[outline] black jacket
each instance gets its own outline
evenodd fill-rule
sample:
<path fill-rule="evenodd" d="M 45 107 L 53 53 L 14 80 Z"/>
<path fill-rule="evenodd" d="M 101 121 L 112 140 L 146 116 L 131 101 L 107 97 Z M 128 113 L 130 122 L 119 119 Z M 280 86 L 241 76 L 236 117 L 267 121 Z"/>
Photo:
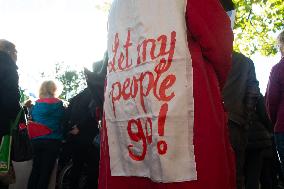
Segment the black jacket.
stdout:
<path fill-rule="evenodd" d="M 248 140 L 247 149 L 257 149 L 264 148 L 272 146 L 272 138 L 273 126 L 270 120 L 266 111 L 264 100 L 264 97 L 261 95 L 258 101 L 256 107 L 256 111 L 254 115 L 253 113 L 253 118 L 252 125 L 249 127 L 248 132 Z"/>
<path fill-rule="evenodd" d="M 229 114 L 229 119 L 241 125 L 247 124 L 248 116 L 248 110 L 252 110 L 256 108 L 255 107 L 258 98 L 260 94 L 259 87 L 259 83 L 256 78 L 254 65 L 251 59 L 247 58 L 247 57 L 240 53 L 234 52 L 233 57 L 232 67 L 230 71 L 224 88 L 222 92 L 224 100 L 224 105 L 226 110 Z"/>
<path fill-rule="evenodd" d="M 91 145 L 93 141 L 95 136 L 99 133 L 97 116 L 96 113 L 96 107 L 98 107 L 98 103 L 97 102 L 93 100 L 93 97 L 89 88 L 86 88 L 80 93 L 71 99 L 68 108 L 66 109 L 64 125 L 64 130 L 66 134 L 71 130 L 74 125 L 76 125 L 80 131 L 78 135 L 72 136 L 74 135 L 67 135 L 69 141 L 70 140 L 76 142 L 79 144 L 87 145 Z"/>
<path fill-rule="evenodd" d="M 10 57 L 9 55 L 5 53 L 0 51 L 0 136 L 2 136 L 9 133 L 9 128 L 11 121 L 14 121 L 20 109 L 20 105 L 19 103 L 20 99 L 20 95 L 18 82 L 19 78 L 18 76 L 17 69 L 18 69 L 15 63 Z"/>

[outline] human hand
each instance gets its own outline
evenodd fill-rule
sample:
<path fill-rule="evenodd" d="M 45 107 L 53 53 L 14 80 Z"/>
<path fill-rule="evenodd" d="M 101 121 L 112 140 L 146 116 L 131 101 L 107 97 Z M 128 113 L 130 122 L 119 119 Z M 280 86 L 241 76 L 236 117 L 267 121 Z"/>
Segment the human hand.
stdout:
<path fill-rule="evenodd" d="M 78 135 L 80 131 L 78 127 L 77 126 L 76 124 L 75 126 L 73 126 L 71 131 L 69 133 L 73 135 Z"/>

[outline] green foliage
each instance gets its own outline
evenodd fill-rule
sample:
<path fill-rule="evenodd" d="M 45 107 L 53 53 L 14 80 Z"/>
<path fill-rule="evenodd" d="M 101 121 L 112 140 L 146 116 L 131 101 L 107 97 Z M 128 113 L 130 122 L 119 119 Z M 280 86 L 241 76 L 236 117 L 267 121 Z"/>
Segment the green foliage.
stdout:
<path fill-rule="evenodd" d="M 83 89 L 86 87 L 85 79 L 83 71 L 78 71 L 71 69 L 67 66 L 62 66 L 64 65 L 59 63 L 55 65 L 55 78 L 61 82 L 63 86 L 62 92 L 60 96 L 60 98 L 67 100 L 68 100 L 77 94 Z"/>
<path fill-rule="evenodd" d="M 25 93 L 25 90 L 21 88 L 19 89 L 20 93 L 20 102 L 21 104 L 25 102 L 25 101 L 29 99 L 29 95 L 28 97 Z"/>
<path fill-rule="evenodd" d="M 101 0 L 99 1 L 103 1 L 96 5 L 96 7 L 99 11 L 100 10 L 104 12 L 108 12 L 108 11 L 110 8 L 111 4 L 111 0 Z"/>
<path fill-rule="evenodd" d="M 257 51 L 261 53 L 262 55 L 267 56 L 275 54 L 277 50 L 275 43 L 276 34 L 284 28 L 283 22 L 284 18 L 284 4 L 283 0 L 234 0 L 235 6 L 236 4 L 237 13 L 234 31 L 235 35 L 235 42 L 234 47 L 236 50 L 248 55 L 252 55 Z"/>

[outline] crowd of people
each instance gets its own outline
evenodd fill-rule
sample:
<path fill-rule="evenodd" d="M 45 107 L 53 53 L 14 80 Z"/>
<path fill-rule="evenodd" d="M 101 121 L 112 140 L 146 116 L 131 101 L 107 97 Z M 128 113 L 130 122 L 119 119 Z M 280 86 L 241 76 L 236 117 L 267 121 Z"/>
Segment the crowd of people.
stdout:
<path fill-rule="evenodd" d="M 265 95 L 260 92 L 253 61 L 241 53 L 232 50 L 233 38 L 232 31 L 234 6 L 222 1 L 223 9 L 219 2 L 203 0 L 192 2 L 186 6 L 180 2 L 166 1 L 171 6 L 155 3 L 150 0 L 141 0 L 139 6 L 132 6 L 136 11 L 125 11 L 131 0 L 114 1 L 109 18 L 109 47 L 103 61 L 96 63 L 93 72 L 84 70 L 88 87 L 71 99 L 67 105 L 59 98 L 57 82 L 50 80 L 42 82 L 37 99 L 33 104 L 30 100 L 24 104 L 28 120 L 26 124 L 29 129 L 33 129 L 34 136 L 30 136 L 33 149 L 32 169 L 28 182 L 27 189 L 47 189 L 56 161 L 60 156 L 62 149 L 62 141 L 69 143 L 73 164 L 70 177 L 71 189 L 79 189 L 79 179 L 83 166 L 87 165 L 87 189 L 141 188 L 158 189 L 162 188 L 175 189 L 284 189 L 284 30 L 278 35 L 278 44 L 282 60 L 272 68 Z M 0 113 L 1 117 L 0 130 L 0 138 L 10 133 L 9 123 L 16 119 L 18 113 L 22 108 L 20 104 L 19 79 L 17 71 L 17 51 L 15 45 L 9 41 L 2 39 L 0 43 Z M 152 157 L 147 157 L 147 147 L 165 132 L 160 126 L 170 121 L 172 127 L 184 127 L 188 129 L 180 132 L 192 132 L 192 140 L 185 141 L 185 145 L 180 148 L 185 151 L 182 156 L 176 154 L 164 159 L 163 155 L 170 154 L 170 142 L 178 141 L 176 134 L 166 135 L 168 144 L 164 141 L 157 141 L 158 153 L 153 152 L 154 148 L 148 151 Z M 191 172 L 181 177 L 174 169 L 174 158 L 183 157 L 181 167 L 188 167 L 184 164 L 193 152 L 193 162 L 191 169 L 180 169 L 181 174 L 184 170 Z M 159 54 L 155 56 L 155 39 L 150 39 L 151 35 L 171 32 L 171 42 L 166 42 L 167 35 L 160 35 L 157 41 L 162 43 Z M 184 73 L 188 76 L 184 77 L 186 86 L 178 85 L 177 90 L 171 89 Z M 181 107 L 188 108 L 185 114 L 175 115 L 175 102 Z M 131 35 L 145 39 L 145 43 L 137 44 L 138 58 L 136 48 L 132 48 L 136 43 Z M 143 7 L 151 4 L 154 8 L 147 10 L 152 20 L 143 11 Z M 122 50 L 118 53 L 122 34 L 126 34 Z M 128 142 L 143 142 L 143 150 Z M 0 189 L 8 189 L 8 185 L 1 182 L 0 174 Z M 152 126 L 157 122 L 159 128 L 156 135 Z M 120 129 L 128 123 L 126 136 Z M 154 6 L 158 6 L 162 10 L 158 16 Z M 147 46 L 152 44 L 152 49 L 148 56 Z M 145 119 L 146 136 L 141 123 Z M 137 22 L 141 23 L 140 29 L 136 30 Z M 153 62 L 158 65 L 153 68 L 149 65 Z M 157 92 L 154 85 L 162 86 Z M 133 125 L 137 125 L 137 129 L 133 133 Z M 225 11 L 232 18 L 231 23 Z M 149 95 L 152 88 L 154 96 Z M 187 103 L 179 101 L 186 98 Z M 161 101 L 166 103 L 161 105 L 161 110 L 159 105 Z M 169 13 L 172 17 L 163 17 Z M 137 58 L 137 65 L 134 61 L 133 57 Z M 158 79 L 154 81 L 154 72 Z M 119 83 L 126 77 L 125 83 Z M 186 121 L 177 121 L 177 117 Z M 135 97 L 140 92 L 140 99 Z M 160 25 L 156 27 L 157 18 Z M 145 32 L 142 37 L 139 31 Z M 209 13 L 200 15 L 202 11 Z M 139 19 L 132 22 L 133 17 Z M 178 22 L 170 22 L 174 18 Z M 182 66 L 187 69 L 177 69 Z M 165 80 L 159 82 L 160 77 Z M 195 146 L 190 151 L 190 146 Z M 165 166 L 172 167 L 168 170 Z M 186 16 L 184 20 L 184 9 Z"/>
<path fill-rule="evenodd" d="M 69 103 L 59 98 L 60 94 L 58 90 L 57 81 L 49 80 L 43 82 L 40 87 L 38 95 L 39 99 L 34 102 L 28 100 L 21 105 L 20 102 L 20 93 L 18 83 L 19 78 L 17 72 L 16 59 L 17 61 L 17 53 L 15 45 L 4 39 L 0 41 L 0 49 L 1 91 L 0 99 L 1 115 L 1 138 L 10 132 L 9 123 L 15 119 L 19 111 L 23 109 L 26 115 L 26 119 L 20 120 L 19 125 L 23 123 L 28 126 L 33 152 L 33 159 L 32 168 L 26 188 L 31 189 L 41 189 L 48 188 L 51 176 L 57 160 L 62 150 L 62 142 L 66 141 L 72 145 L 71 153 L 73 165 L 70 177 L 70 184 L 71 188 L 77 189 L 79 184 L 79 176 L 84 163 L 88 167 L 86 188 L 97 188 L 99 155 L 99 146 L 94 144 L 94 139 L 98 134 L 98 124 L 101 119 L 101 114 L 96 114 L 98 110 L 102 111 L 102 100 L 96 100 L 95 96 L 98 91 L 91 91 L 89 86 L 83 91 L 71 99 Z M 8 183 L 2 183 L 0 177 L 0 189 L 9 189 Z M 86 72 L 87 84 L 91 85 L 88 79 L 92 74 Z"/>

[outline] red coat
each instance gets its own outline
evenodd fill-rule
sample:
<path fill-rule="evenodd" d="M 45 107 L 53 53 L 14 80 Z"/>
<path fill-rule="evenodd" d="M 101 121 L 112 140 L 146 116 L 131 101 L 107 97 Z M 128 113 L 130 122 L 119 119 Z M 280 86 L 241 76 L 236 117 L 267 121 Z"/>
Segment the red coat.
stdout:
<path fill-rule="evenodd" d="M 222 105 L 221 88 L 223 87 L 231 65 L 232 44 L 233 38 L 232 32 L 230 26 L 230 21 L 218 0 L 188 0 L 186 14 L 186 20 L 188 32 L 189 48 L 192 60 L 193 72 L 194 117 L 194 146 L 197 174 L 197 180 L 177 183 L 167 183 L 169 184 L 156 183 L 147 178 L 135 177 L 112 177 L 110 171 L 110 162 L 107 135 L 107 130 L 104 124 L 102 131 L 101 146 L 100 176 L 99 181 L 99 189 L 191 189 L 235 189 L 235 168 L 233 152 L 229 143 L 226 121 L 226 116 Z"/>

